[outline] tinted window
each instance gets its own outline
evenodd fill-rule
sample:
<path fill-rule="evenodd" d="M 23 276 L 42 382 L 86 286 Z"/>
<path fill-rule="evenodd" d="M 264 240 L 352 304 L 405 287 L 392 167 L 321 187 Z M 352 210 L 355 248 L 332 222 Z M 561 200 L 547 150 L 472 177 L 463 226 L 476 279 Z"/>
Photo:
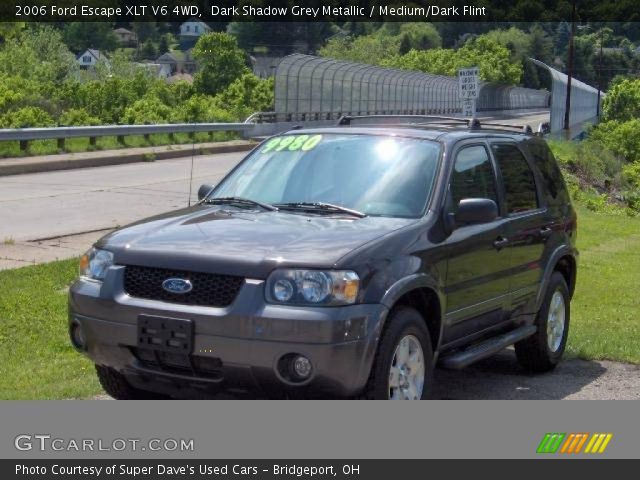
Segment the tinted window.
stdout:
<path fill-rule="evenodd" d="M 539 141 L 529 143 L 528 147 L 540 172 L 544 185 L 545 196 L 550 204 L 566 204 L 570 201 L 566 187 L 560 170 L 552 153 L 546 143 Z"/>
<path fill-rule="evenodd" d="M 487 151 L 484 146 L 470 146 L 462 149 L 458 152 L 455 162 L 451 178 L 451 186 L 450 190 L 454 208 L 454 212 L 457 208 L 460 200 L 468 198 L 487 198 L 493 200 L 497 203 L 497 194 L 495 178 L 493 168 Z"/>
<path fill-rule="evenodd" d="M 505 191 L 505 201 L 507 212 L 511 214 L 538 208 L 536 188 L 534 175 L 521 151 L 515 145 L 505 144 L 496 144 L 492 146 L 497 163 L 502 175 Z"/>

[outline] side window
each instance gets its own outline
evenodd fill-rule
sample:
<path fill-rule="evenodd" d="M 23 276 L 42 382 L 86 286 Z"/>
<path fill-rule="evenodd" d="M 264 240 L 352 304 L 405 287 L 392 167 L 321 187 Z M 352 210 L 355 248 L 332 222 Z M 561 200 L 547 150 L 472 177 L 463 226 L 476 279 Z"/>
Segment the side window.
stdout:
<path fill-rule="evenodd" d="M 515 145 L 509 144 L 494 144 L 492 147 L 498 167 L 501 172 L 505 190 L 505 202 L 508 215 L 535 209 L 538 207 L 538 203 L 536 187 L 534 175 L 525 158 L 521 151 Z"/>
<path fill-rule="evenodd" d="M 486 148 L 480 145 L 465 147 L 458 152 L 454 165 L 450 185 L 450 191 L 455 213 L 460 200 L 468 198 L 485 198 L 493 200 L 498 203 L 495 177 L 493 168 Z"/>
<path fill-rule="evenodd" d="M 571 203 L 568 194 L 563 178 L 562 174 L 551 151 L 547 145 L 541 141 L 529 143 L 529 150 L 534 158 L 535 164 L 540 172 L 544 183 L 545 197 L 549 204 L 564 204 Z"/>

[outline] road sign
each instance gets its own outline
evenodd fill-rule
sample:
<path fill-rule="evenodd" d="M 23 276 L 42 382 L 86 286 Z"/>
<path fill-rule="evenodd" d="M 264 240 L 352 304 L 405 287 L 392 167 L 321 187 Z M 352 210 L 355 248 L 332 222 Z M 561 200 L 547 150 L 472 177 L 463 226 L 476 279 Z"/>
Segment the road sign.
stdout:
<path fill-rule="evenodd" d="M 462 102 L 462 115 L 465 117 L 475 117 L 475 106 L 476 108 L 475 102 L 476 104 L 475 99 L 463 99 Z"/>
<path fill-rule="evenodd" d="M 479 67 L 472 67 L 470 68 L 460 69 L 458 70 L 459 90 L 459 98 L 464 99 L 477 98 L 479 89 Z"/>

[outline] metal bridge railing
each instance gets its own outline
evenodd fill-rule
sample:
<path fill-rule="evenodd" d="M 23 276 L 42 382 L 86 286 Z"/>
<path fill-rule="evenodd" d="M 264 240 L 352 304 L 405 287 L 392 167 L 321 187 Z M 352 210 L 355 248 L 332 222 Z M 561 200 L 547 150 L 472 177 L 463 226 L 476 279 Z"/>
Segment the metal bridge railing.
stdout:
<path fill-rule="evenodd" d="M 20 150 L 27 150 L 29 141 L 58 139 L 58 148 L 64 149 L 64 141 L 68 138 L 89 138 L 90 144 L 95 146 L 97 137 L 115 136 L 120 144 L 124 144 L 124 136 L 142 135 L 147 139 L 150 134 L 167 134 L 171 136 L 177 133 L 188 133 L 225 131 L 232 132 L 244 132 L 251 131 L 254 126 L 250 123 L 185 123 L 181 124 L 129 125 L 62 127 L 25 128 L 11 129 L 0 129 L 0 141 L 20 141 Z"/>

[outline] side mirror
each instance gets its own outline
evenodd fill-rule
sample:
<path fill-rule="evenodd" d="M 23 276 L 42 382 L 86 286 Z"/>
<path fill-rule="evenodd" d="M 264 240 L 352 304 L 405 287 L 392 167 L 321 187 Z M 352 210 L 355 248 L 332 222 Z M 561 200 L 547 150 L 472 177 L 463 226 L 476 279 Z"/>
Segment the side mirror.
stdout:
<path fill-rule="evenodd" d="M 463 224 L 472 224 L 487 223 L 496 219 L 498 215 L 498 209 L 496 204 L 493 200 L 484 198 L 469 198 L 460 200 L 457 212 L 455 216 L 456 223 Z"/>
<path fill-rule="evenodd" d="M 199 187 L 198 192 L 198 200 L 200 201 L 202 200 L 213 190 L 214 186 L 210 184 L 203 184 Z"/>

